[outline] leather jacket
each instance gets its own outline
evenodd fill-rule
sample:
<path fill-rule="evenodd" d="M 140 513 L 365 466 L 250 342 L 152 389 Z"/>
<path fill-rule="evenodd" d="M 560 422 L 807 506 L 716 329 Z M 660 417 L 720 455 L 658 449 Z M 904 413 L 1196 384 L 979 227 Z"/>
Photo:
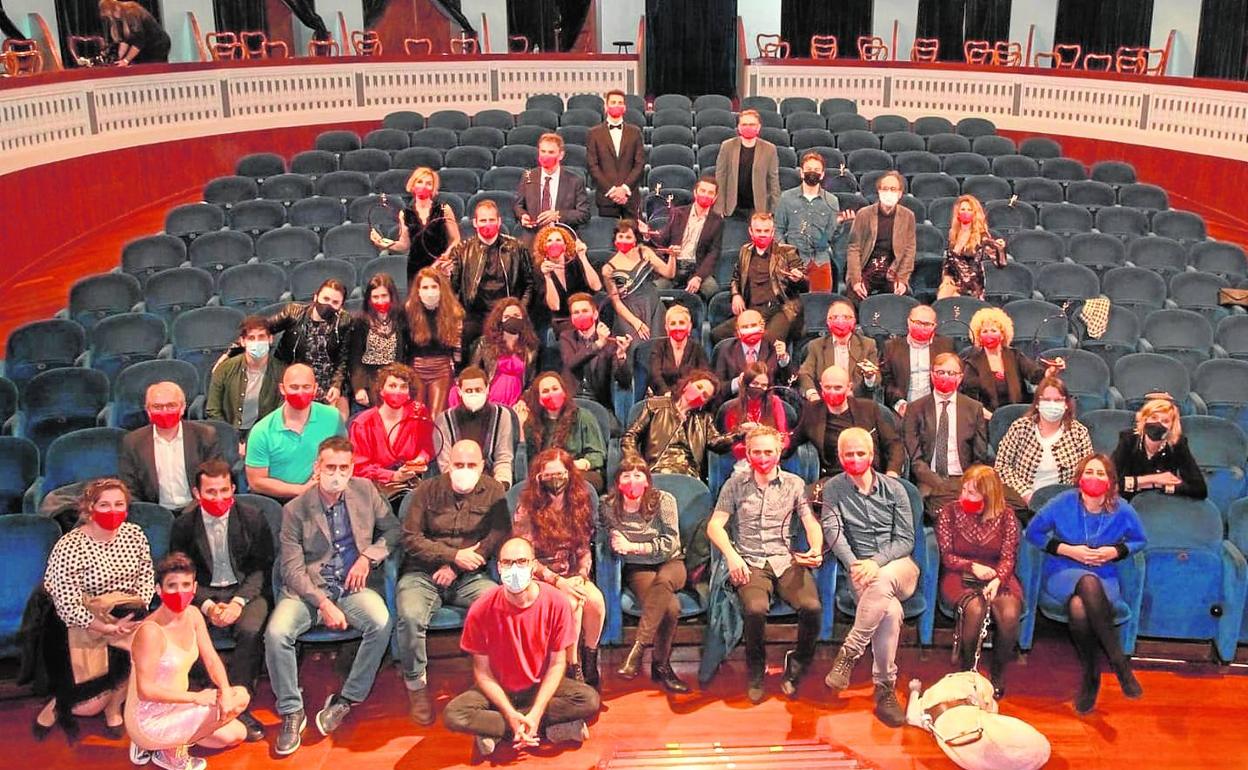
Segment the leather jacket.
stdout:
<path fill-rule="evenodd" d="M 310 321 L 312 305 L 303 303 L 289 303 L 277 313 L 268 319 L 270 332 L 274 335 L 281 333 L 281 338 L 273 353 L 274 357 L 287 364 L 306 362 L 306 345 L 307 337 L 306 326 Z M 347 381 L 349 348 L 352 336 L 353 318 L 344 308 L 337 311 L 327 344 L 327 353 L 334 366 L 331 381 L 325 387 L 333 387 L 344 393 Z"/>
<path fill-rule="evenodd" d="M 775 298 L 785 306 L 786 312 L 800 310 L 800 301 L 797 296 L 807 288 L 808 282 L 805 278 L 796 282 L 782 273 L 782 271 L 800 270 L 805 274 L 805 264 L 793 245 L 774 242 L 768 250 L 770 285 Z M 759 309 L 760 303 L 749 297 L 750 269 L 750 261 L 757 256 L 752 243 L 748 242 L 741 247 L 731 281 L 731 294 L 742 296 L 748 308 Z"/>
<path fill-rule="evenodd" d="M 652 469 L 668 447 L 682 419 L 673 399 L 669 396 L 647 398 L 638 417 L 626 430 L 621 439 L 621 451 L 641 454 Z M 706 480 L 707 476 L 707 449 L 722 452 L 730 451 L 733 443 L 744 436 L 743 430 L 724 434 L 717 429 L 714 416 L 704 409 L 685 414 L 684 420 L 693 467 L 682 469 L 685 474 Z"/>
<path fill-rule="evenodd" d="M 460 241 L 451 251 L 454 268 L 450 279 L 452 288 L 467 311 L 476 301 L 485 265 L 485 256 L 488 246 L 478 237 L 471 237 Z M 533 288 L 532 265 L 528 250 L 515 238 L 499 234 L 498 238 L 500 243 L 500 252 L 510 296 L 517 297 L 525 308 L 529 307 Z"/>

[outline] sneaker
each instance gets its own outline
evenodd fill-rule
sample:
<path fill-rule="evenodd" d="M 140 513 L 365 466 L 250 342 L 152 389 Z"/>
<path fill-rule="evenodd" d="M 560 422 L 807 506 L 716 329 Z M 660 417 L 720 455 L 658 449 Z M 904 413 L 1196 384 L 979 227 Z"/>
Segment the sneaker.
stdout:
<path fill-rule="evenodd" d="M 302 731 L 306 728 L 306 712 L 301 709 L 289 714 L 283 715 L 276 744 L 274 750 L 277 756 L 286 756 L 292 754 L 300 748 Z"/>
<path fill-rule="evenodd" d="M 135 743 L 131 742 L 129 748 L 129 759 L 132 764 L 138 766 L 145 765 L 151 761 L 152 757 L 152 752 L 139 748 Z"/>
<path fill-rule="evenodd" d="M 852 671 L 858 659 L 842 645 L 829 672 L 825 678 L 825 685 L 832 689 L 839 691 L 846 689 L 849 684 Z"/>
<path fill-rule="evenodd" d="M 162 750 L 151 753 L 151 762 L 164 770 L 205 770 L 207 763 L 204 759 L 190 756 L 186 745 L 170 750 Z"/>
<path fill-rule="evenodd" d="M 546 739 L 552 743 L 573 743 L 580 744 L 589 738 L 588 727 L 582 719 L 569 722 L 565 722 L 549 725 L 546 729 Z"/>
<path fill-rule="evenodd" d="M 327 699 L 325 705 L 317 714 L 315 718 L 315 723 L 318 730 L 323 736 L 328 736 L 338 728 L 348 715 L 352 706 L 351 702 L 337 694 L 331 694 Z"/>
<path fill-rule="evenodd" d="M 486 736 L 478 735 L 474 737 L 474 751 L 476 760 L 483 760 L 492 755 L 496 749 L 497 743 L 497 739 Z"/>
<path fill-rule="evenodd" d="M 898 700 L 895 691 L 894 683 L 875 683 L 875 704 L 874 714 L 887 726 L 896 728 L 905 725 L 905 713 Z"/>

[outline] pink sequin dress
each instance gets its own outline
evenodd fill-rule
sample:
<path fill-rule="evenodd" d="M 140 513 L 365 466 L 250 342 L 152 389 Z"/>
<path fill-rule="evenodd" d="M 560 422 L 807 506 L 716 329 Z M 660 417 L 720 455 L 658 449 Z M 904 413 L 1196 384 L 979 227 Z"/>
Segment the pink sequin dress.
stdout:
<path fill-rule="evenodd" d="M 128 695 L 125 705 L 124 720 L 129 737 L 139 748 L 150 751 L 173 749 L 188 744 L 198 733 L 207 720 L 216 715 L 217 707 L 186 703 L 170 703 L 141 700 L 138 695 L 135 680 L 137 670 L 132 670 Z M 198 648 L 186 649 L 176 644 L 161 625 L 157 624 L 165 638 L 165 648 L 158 661 L 156 676 L 159 683 L 173 689 L 186 690 L 188 686 L 188 673 L 199 656 Z"/>
<path fill-rule="evenodd" d="M 524 389 L 526 363 L 521 355 L 509 354 L 499 358 L 495 368 L 493 378 L 489 386 L 488 399 L 490 403 L 513 406 L 519 401 Z"/>

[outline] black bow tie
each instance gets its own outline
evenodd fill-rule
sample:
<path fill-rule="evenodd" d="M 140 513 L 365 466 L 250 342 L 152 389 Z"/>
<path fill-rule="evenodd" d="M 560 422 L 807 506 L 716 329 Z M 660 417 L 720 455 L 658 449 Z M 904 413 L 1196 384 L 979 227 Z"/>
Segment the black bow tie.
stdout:
<path fill-rule="evenodd" d="M 609 123 L 608 128 L 611 130 L 622 130 L 622 124 L 614 125 L 610 125 Z"/>

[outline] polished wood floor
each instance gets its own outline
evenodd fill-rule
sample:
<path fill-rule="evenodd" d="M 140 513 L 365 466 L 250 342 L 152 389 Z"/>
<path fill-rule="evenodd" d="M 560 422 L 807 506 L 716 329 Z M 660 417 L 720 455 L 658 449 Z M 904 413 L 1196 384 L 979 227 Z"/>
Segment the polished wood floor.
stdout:
<path fill-rule="evenodd" d="M 1146 696 L 1137 702 L 1123 698 L 1112 675 L 1105 674 L 1097 710 L 1085 719 L 1076 715 L 1069 704 L 1077 673 L 1059 629 L 1051 629 L 1028 657 L 1012 669 L 1003 711 L 1035 725 L 1053 744 L 1053 770 L 1248 768 L 1248 744 L 1243 739 L 1244 707 L 1248 700 L 1248 678 L 1241 669 L 1204 665 L 1138 664 Z M 649 688 L 647 679 L 628 684 L 605 674 L 604 711 L 591 729 L 591 740 L 579 749 L 518 756 L 502 750 L 492 764 L 556 770 L 590 768 L 616 748 L 657 748 L 669 743 L 714 741 L 748 744 L 819 738 L 844 746 L 878 768 L 954 769 L 927 734 L 915 728 L 888 729 L 872 717 L 868 662 L 859 663 L 851 688 L 838 700 L 821 684 L 834 648 L 825 648 L 795 702 L 779 695 L 777 672 L 784 646 L 772 645 L 768 700 L 754 707 L 744 699 L 744 664 L 738 651 L 706 690 L 669 698 Z M 211 770 L 244 770 L 285 765 L 302 770 L 444 769 L 469 767 L 470 740 L 438 726 L 420 729 L 405 717 L 406 699 L 394 667 L 385 666 L 370 699 L 353 713 L 337 734 L 323 739 L 310 723 L 302 750 L 280 761 L 270 753 L 277 720 L 267 686 L 258 695 L 257 715 L 269 728 L 268 741 L 207 755 Z M 0 701 L 0 742 L 12 758 L 0 765 L 15 768 L 93 768 L 119 770 L 129 767 L 125 742 L 104 738 L 100 719 L 83 719 L 82 739 L 71 748 L 58 731 L 36 744 L 27 730 L 39 703 L 28 696 Z M 916 676 L 929 683 L 949 670 L 947 645 L 925 652 L 906 646 L 898 656 L 903 681 Z M 434 660 L 430 680 L 437 691 L 439 709 L 471 680 L 468 664 L 459 657 Z M 322 703 L 335 677 L 329 657 L 314 654 L 303 662 L 306 701 L 311 709 Z M 696 647 L 678 647 L 678 671 L 694 678 Z M 604 654 L 604 672 L 621 657 L 621 650 Z"/>

